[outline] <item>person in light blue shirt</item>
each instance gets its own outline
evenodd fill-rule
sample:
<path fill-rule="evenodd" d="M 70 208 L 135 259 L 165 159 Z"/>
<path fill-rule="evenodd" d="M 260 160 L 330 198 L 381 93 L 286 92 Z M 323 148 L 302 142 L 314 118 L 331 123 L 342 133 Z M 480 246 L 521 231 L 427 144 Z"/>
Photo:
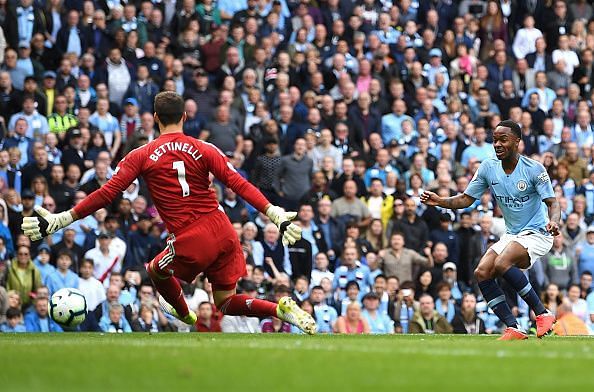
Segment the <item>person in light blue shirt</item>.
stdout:
<path fill-rule="evenodd" d="M 25 327 L 27 332 L 63 332 L 63 329 L 49 316 L 48 303 L 48 298 L 44 297 L 38 297 L 34 303 L 34 311 L 28 312 L 25 316 Z"/>
<path fill-rule="evenodd" d="M 393 139 L 399 140 L 402 136 L 402 122 L 407 119 L 413 122 L 413 118 L 406 114 L 407 107 L 405 101 L 401 99 L 396 99 L 392 105 L 392 112 L 383 116 L 381 122 L 381 134 L 383 143 L 387 146 Z"/>
<path fill-rule="evenodd" d="M 394 321 L 390 319 L 387 315 L 382 313 L 378 310 L 380 301 L 376 293 L 370 292 L 363 297 L 363 301 L 364 309 L 361 314 L 368 322 L 372 334 L 394 334 Z"/>
<path fill-rule="evenodd" d="M 502 212 L 506 228 L 506 232 L 499 241 L 490 247 L 483 256 L 474 272 L 483 296 L 492 310 L 507 327 L 500 340 L 520 340 L 528 338 L 526 333 L 521 330 L 507 303 L 503 292 L 495 279 L 500 276 L 514 289 L 536 315 L 537 336 L 542 337 L 551 330 L 556 317 L 546 309 L 522 270 L 528 269 L 541 257 L 548 253 L 552 247 L 553 237 L 559 234 L 559 225 L 561 211 L 546 169 L 538 162 L 519 154 L 518 150 L 521 137 L 521 130 L 518 124 L 510 120 L 506 120 L 499 123 L 493 132 L 494 146 L 497 159 L 491 158 L 482 162 L 464 193 L 451 197 L 441 197 L 432 192 L 424 192 L 421 196 L 421 201 L 427 205 L 455 209 L 467 208 L 478 199 L 489 189 Z"/>
<path fill-rule="evenodd" d="M 57 268 L 53 273 L 46 278 L 45 285 L 49 288 L 50 296 L 57 291 L 63 288 L 78 288 L 79 281 L 78 275 L 71 271 L 70 267 L 72 264 L 72 254 L 67 250 L 63 250 L 58 253 L 56 262 Z"/>
<path fill-rule="evenodd" d="M 334 272 L 333 290 L 338 292 L 338 299 L 342 300 L 346 298 L 347 284 L 352 281 L 357 282 L 362 293 L 367 293 L 369 289 L 368 281 L 369 269 L 366 265 L 361 264 L 357 258 L 358 256 L 358 250 L 353 245 L 344 249 L 341 261 L 341 265 Z"/>
<path fill-rule="evenodd" d="M 576 253 L 578 260 L 578 274 L 581 276 L 583 272 L 588 271 L 594 274 L 594 225 L 590 225 L 586 231 L 586 240 L 581 242 L 576 245 Z"/>
<path fill-rule="evenodd" d="M 23 322 L 23 318 L 21 310 L 18 308 L 8 308 L 6 312 L 6 322 L 1 324 L 0 325 L 0 332 L 5 333 L 20 333 L 27 332 L 26 328 Z"/>
<path fill-rule="evenodd" d="M 108 309 L 108 313 L 103 315 L 100 320 L 99 325 L 101 331 L 111 333 L 128 333 L 132 332 L 131 326 L 123 315 L 124 311 L 123 306 L 117 302 L 109 305 Z"/>
<path fill-rule="evenodd" d="M 314 307 L 314 312 L 316 321 L 318 328 L 318 333 L 333 333 L 334 325 L 338 317 L 336 309 L 328 305 L 325 300 L 325 294 L 324 289 L 320 286 L 314 286 L 311 290 L 309 301 L 310 301 Z"/>
<path fill-rule="evenodd" d="M 38 254 L 33 261 L 35 265 L 41 274 L 41 281 L 46 282 L 49 276 L 53 274 L 57 270 L 54 266 L 49 263 L 51 255 L 50 251 L 50 247 L 45 243 L 38 246 Z"/>
<path fill-rule="evenodd" d="M 494 148 L 492 144 L 486 142 L 486 136 L 487 138 L 486 130 L 482 127 L 477 127 L 475 130 L 475 143 L 467 147 L 463 152 L 461 158 L 461 162 L 462 166 L 467 167 L 469 162 L 470 158 L 475 158 L 481 162 L 487 159 L 495 156 L 495 152 Z"/>

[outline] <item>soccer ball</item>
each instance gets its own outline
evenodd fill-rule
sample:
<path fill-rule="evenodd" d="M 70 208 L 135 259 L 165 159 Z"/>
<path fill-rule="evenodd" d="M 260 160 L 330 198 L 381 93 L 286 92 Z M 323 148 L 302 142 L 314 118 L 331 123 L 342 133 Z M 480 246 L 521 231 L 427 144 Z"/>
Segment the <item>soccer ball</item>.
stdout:
<path fill-rule="evenodd" d="M 49 302 L 49 314 L 52 319 L 63 327 L 73 328 L 79 325 L 85 320 L 87 312 L 87 305 L 86 300 L 82 292 L 74 288 L 63 288 L 53 294 Z"/>

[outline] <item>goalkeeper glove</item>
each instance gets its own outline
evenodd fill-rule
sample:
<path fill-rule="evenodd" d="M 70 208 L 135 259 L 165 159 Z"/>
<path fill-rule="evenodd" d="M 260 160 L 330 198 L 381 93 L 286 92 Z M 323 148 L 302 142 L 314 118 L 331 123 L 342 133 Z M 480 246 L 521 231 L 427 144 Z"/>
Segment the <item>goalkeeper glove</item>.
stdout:
<path fill-rule="evenodd" d="M 21 227 L 25 235 L 33 241 L 39 240 L 50 235 L 67 226 L 73 222 L 73 217 L 69 211 L 62 212 L 57 214 L 52 214 L 47 210 L 39 206 L 35 206 L 34 211 L 40 216 L 24 217 Z"/>
<path fill-rule="evenodd" d="M 287 212 L 280 207 L 272 205 L 266 210 L 266 214 L 275 225 L 279 228 L 283 245 L 292 245 L 301 238 L 301 234 L 302 228 L 290 222 L 297 217 L 297 212 Z"/>

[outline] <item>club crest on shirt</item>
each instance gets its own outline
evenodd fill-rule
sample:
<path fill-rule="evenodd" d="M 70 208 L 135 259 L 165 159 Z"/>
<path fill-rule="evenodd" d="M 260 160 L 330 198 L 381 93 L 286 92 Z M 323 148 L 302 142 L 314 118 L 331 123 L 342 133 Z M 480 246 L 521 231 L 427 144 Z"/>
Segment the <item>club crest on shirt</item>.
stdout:
<path fill-rule="evenodd" d="M 527 184 L 524 180 L 520 180 L 517 184 L 517 189 L 520 191 L 525 191 L 527 188 Z"/>

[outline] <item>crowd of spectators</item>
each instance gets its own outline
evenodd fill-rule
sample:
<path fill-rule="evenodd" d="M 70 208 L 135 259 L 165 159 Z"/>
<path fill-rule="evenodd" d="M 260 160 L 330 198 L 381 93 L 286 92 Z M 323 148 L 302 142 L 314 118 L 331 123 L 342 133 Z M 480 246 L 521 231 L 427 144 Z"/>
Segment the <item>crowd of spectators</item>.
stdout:
<path fill-rule="evenodd" d="M 34 215 L 35 204 L 57 213 L 71 208 L 110 179 L 119 160 L 131 150 L 159 137 L 152 115 L 153 98 L 160 90 L 175 91 L 184 97 L 187 116 L 184 133 L 219 146 L 239 173 L 255 184 L 274 203 L 297 212 L 304 238 L 293 246 L 282 246 L 276 226 L 216 180 L 212 186 L 243 244 L 248 273 L 237 289 L 252 296 L 274 300 L 289 294 L 315 316 L 321 333 L 498 333 L 502 326 L 483 301 L 472 274 L 480 257 L 506 230 L 496 201 L 488 191 L 467 210 L 455 211 L 421 205 L 418 197 L 426 188 L 446 197 L 464 191 L 481 161 L 493 156 L 492 133 L 497 122 L 509 118 L 522 126 L 521 152 L 546 166 L 562 209 L 562 230 L 549 254 L 526 273 L 548 307 L 561 318 L 555 332 L 565 334 L 593 332 L 594 212 L 594 14 L 589 0 L 111 0 L 0 0 L 0 331 L 61 331 L 47 316 L 48 297 L 61 287 L 78 287 L 86 296 L 90 312 L 81 329 L 114 332 L 150 331 L 297 332 L 278 319 L 221 316 L 213 304 L 210 286 L 205 276 L 184 284 L 184 293 L 200 320 L 194 327 L 183 326 L 161 311 L 143 266 L 163 248 L 167 234 L 141 177 L 136 180 L 114 203 L 42 241 L 32 243 L 19 231 L 23 217 Z M 526 329 L 533 320 L 524 302 L 511 290 L 507 290 L 510 307 Z"/>

